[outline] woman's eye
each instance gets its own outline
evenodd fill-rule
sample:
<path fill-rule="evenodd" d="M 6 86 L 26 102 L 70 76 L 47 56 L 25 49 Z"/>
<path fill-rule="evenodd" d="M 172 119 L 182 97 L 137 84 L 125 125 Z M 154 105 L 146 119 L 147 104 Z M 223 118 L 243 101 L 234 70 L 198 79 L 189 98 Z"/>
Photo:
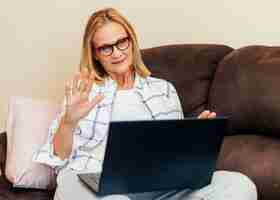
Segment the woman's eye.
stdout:
<path fill-rule="evenodd" d="M 126 49 L 128 46 L 129 42 L 130 41 L 126 38 L 119 40 L 117 44 L 117 47 L 120 49 Z"/>
<path fill-rule="evenodd" d="M 105 52 L 110 52 L 111 51 L 111 47 L 109 46 L 103 46 L 105 47 L 100 47 L 100 51 Z"/>
<path fill-rule="evenodd" d="M 106 55 L 111 54 L 112 50 L 112 47 L 110 46 L 102 46 L 104 47 L 99 47 L 98 49 L 100 53 Z"/>

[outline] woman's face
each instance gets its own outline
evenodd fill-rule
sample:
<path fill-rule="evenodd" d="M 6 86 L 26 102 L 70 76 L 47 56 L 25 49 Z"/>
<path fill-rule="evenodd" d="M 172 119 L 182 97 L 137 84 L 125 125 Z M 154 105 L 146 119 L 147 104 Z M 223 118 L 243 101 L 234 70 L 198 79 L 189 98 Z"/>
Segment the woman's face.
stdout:
<path fill-rule="evenodd" d="M 107 72 L 108 74 L 112 75 L 118 75 L 116 76 L 122 75 L 130 71 L 132 64 L 133 57 L 132 48 L 132 44 L 129 36 L 123 26 L 119 24 L 114 22 L 110 22 L 98 29 L 93 38 L 94 50 L 95 59 L 99 61 Z"/>

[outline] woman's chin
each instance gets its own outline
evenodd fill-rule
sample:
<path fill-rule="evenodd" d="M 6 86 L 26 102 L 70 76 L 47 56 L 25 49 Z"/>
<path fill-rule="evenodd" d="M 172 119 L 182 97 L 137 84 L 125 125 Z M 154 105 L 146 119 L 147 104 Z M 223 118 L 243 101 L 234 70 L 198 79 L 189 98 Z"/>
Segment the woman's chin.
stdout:
<path fill-rule="evenodd" d="M 120 66 L 116 65 L 112 68 L 114 68 L 114 73 L 120 75 L 124 74 L 132 70 L 130 68 L 129 65 L 118 65 Z"/>

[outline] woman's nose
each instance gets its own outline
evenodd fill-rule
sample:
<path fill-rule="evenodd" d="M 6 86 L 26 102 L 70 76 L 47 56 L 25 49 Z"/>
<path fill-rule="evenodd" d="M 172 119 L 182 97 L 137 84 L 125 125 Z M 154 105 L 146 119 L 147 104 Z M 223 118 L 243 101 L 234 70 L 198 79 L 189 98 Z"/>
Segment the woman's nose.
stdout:
<path fill-rule="evenodd" d="M 111 56 L 115 58 L 117 58 L 121 56 L 122 54 L 122 52 L 115 46 L 113 46 L 113 52 Z"/>

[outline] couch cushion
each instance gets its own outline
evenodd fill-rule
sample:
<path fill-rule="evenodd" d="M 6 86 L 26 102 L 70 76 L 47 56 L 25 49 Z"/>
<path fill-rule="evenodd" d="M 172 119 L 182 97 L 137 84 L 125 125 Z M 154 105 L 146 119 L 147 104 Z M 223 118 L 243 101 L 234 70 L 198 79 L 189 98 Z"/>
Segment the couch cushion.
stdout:
<path fill-rule="evenodd" d="M 243 47 L 232 52 L 222 61 L 217 70 L 210 94 L 209 101 L 209 108 L 221 115 L 226 115 L 230 117 L 230 126 L 233 132 L 244 133 L 252 132 L 266 134 L 277 134 L 279 137 L 280 131 L 280 93 L 279 89 L 280 81 L 280 47 L 256 46 Z"/>
<path fill-rule="evenodd" d="M 27 189 L 25 189 L 13 188 L 11 183 L 7 182 L 7 180 L 2 176 L 0 176 L 0 200 L 49 200 L 53 199 L 54 194 L 54 190 L 50 191 L 45 190 Z"/>
<path fill-rule="evenodd" d="M 278 200 L 280 196 L 280 169 L 279 171 L 280 161 L 279 157 L 280 153 L 280 140 L 272 137 L 256 135 L 252 131 L 251 135 L 239 135 L 229 136 L 225 138 L 217 165 L 217 169 L 229 170 L 232 171 L 238 171 L 246 175 L 252 179 L 257 186 L 259 198 L 257 199 L 268 200 Z"/>
<path fill-rule="evenodd" d="M 224 45 L 194 44 L 182 44 L 180 45 L 173 45 L 157 47 L 143 50 L 142 53 L 144 62 L 151 71 L 154 76 L 168 80 L 174 84 L 180 97 L 184 113 L 190 115 L 196 115 L 205 109 L 207 102 L 209 89 L 215 73 L 218 64 L 224 57 L 226 55 L 234 49 Z"/>

